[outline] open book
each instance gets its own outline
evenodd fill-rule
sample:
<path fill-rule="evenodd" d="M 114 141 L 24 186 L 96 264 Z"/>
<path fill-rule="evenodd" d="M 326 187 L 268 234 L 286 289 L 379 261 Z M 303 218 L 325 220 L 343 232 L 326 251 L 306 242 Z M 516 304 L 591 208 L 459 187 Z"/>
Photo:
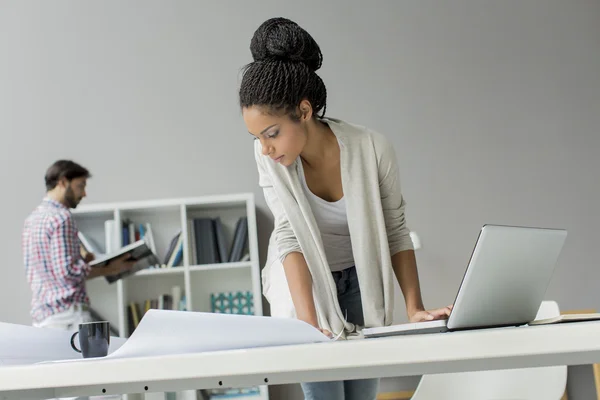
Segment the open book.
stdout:
<path fill-rule="evenodd" d="M 90 262 L 91 267 L 102 267 L 108 265 L 109 262 L 126 254 L 129 254 L 132 259 L 137 261 L 131 269 L 116 275 L 106 276 L 106 279 L 110 284 L 122 278 L 133 274 L 143 269 L 145 269 L 160 263 L 157 257 L 150 248 L 146 240 L 142 239 L 124 247 L 115 252 L 110 253 Z"/>
<path fill-rule="evenodd" d="M 561 315 L 551 318 L 536 320 L 529 323 L 529 325 L 540 325 L 561 323 L 589 321 L 600 320 L 600 313 L 588 313 L 584 314 L 571 314 Z"/>

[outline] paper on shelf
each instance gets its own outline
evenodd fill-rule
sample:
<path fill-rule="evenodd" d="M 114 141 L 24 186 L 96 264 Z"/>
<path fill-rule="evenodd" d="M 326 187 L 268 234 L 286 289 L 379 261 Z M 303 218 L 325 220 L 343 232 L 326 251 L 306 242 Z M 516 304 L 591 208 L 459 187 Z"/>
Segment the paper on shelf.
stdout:
<path fill-rule="evenodd" d="M 73 331 L 65 331 L 53 328 L 39 328 L 25 325 L 6 323 L 0 322 L 0 366 L 31 364 L 45 361 L 66 360 L 73 360 L 82 359 L 81 354 L 76 352 L 71 348 L 70 341 Z M 109 350 L 109 354 L 115 351 L 126 342 L 126 339 L 117 337 L 111 337 Z"/>
<path fill-rule="evenodd" d="M 208 313 L 168 310 L 149 309 L 144 315 L 138 326 L 125 344 L 105 358 L 117 358 L 142 357 L 253 348 L 262 347 L 301 344 L 330 341 L 330 339 L 315 328 L 304 322 L 297 319 L 244 315 Z"/>

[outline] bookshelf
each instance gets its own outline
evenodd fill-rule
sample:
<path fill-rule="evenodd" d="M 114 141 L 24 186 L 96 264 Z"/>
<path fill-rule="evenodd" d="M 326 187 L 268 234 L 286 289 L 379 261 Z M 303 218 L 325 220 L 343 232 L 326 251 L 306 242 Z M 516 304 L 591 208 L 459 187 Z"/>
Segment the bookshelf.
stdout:
<path fill-rule="evenodd" d="M 171 309 L 184 309 L 189 311 L 212 312 L 215 302 L 211 300 L 211 295 L 243 293 L 246 297 L 251 297 L 254 315 L 263 315 L 255 203 L 253 192 L 210 196 L 80 205 L 73 213 L 78 229 L 99 252 L 113 251 L 133 240 L 137 240 L 144 236 L 153 243 L 154 249 L 162 265 L 179 259 L 176 264 L 171 266 L 161 265 L 140 271 L 133 275 L 110 284 L 102 277 L 89 280 L 86 284 L 92 310 L 101 318 L 109 321 L 118 336 L 128 337 L 135 324 L 133 318 L 133 303 L 138 305 L 138 322 L 150 300 L 165 299 L 160 305 L 167 304 L 166 295 L 171 295 Z M 207 259 L 205 248 L 199 253 L 199 248 L 205 241 L 205 231 L 198 231 L 193 221 L 215 221 L 219 219 L 219 238 L 213 237 L 215 253 Z M 268 400 L 267 387 L 260 387 L 260 394 L 251 398 L 255 399 Z M 233 251 L 236 233 L 241 233 L 241 250 Z M 181 245 L 179 258 L 174 255 L 178 250 Z M 181 300 L 177 303 L 179 291 Z"/>

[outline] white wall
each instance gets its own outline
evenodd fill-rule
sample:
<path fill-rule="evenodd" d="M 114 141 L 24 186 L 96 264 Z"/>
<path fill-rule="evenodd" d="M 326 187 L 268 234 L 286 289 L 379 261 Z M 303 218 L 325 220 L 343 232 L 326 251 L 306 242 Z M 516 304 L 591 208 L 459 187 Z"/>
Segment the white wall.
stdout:
<path fill-rule="evenodd" d="M 328 88 L 328 115 L 367 125 L 388 135 L 397 149 L 410 226 L 420 234 L 424 248 L 417 254 L 426 306 L 439 306 L 452 302 L 481 224 L 494 223 L 566 227 L 570 234 L 547 296 L 558 301 L 563 309 L 600 307 L 597 283 L 600 279 L 597 253 L 600 194 L 598 182 L 600 138 L 600 2 L 594 1 L 481 2 L 476 0 L 447 3 L 378 1 L 374 7 L 358 1 L 300 2 L 141 1 L 137 2 L 21 1 L 0 2 L 0 167 L 4 185 L 0 249 L 4 255 L 0 320 L 28 324 L 29 289 L 26 285 L 20 253 L 20 233 L 23 219 L 43 196 L 43 172 L 56 158 L 71 157 L 92 170 L 87 202 L 114 201 L 252 191 L 258 196 L 263 254 L 272 221 L 258 188 L 250 135 L 246 133 L 236 101 L 240 67 L 250 61 L 249 42 L 254 29 L 266 18 L 282 15 L 296 20 L 314 35 L 325 55 L 322 76 Z M 405 318 L 400 299 L 397 320 Z"/>

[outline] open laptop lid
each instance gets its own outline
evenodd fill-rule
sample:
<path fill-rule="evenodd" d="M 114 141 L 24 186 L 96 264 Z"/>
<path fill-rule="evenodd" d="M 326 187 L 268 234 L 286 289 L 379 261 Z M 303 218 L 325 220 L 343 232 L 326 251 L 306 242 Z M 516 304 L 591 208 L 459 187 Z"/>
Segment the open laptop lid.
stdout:
<path fill-rule="evenodd" d="M 458 292 L 453 309 L 447 323 L 447 329 L 452 330 L 486 327 L 518 325 L 526 324 L 534 319 L 548 287 L 568 232 L 562 229 L 555 229 L 491 225 L 484 225 L 480 232 Z"/>

